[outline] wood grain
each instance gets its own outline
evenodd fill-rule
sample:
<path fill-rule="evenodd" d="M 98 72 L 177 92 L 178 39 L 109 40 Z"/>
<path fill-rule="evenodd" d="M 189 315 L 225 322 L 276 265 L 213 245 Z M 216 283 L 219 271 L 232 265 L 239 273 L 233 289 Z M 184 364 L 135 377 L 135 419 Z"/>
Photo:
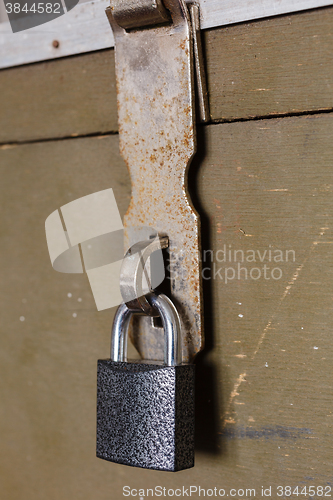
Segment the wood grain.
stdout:
<path fill-rule="evenodd" d="M 208 304 L 207 333 L 213 332 L 212 349 L 207 355 L 208 363 L 217 372 L 216 393 L 219 401 L 216 432 L 220 437 L 219 447 L 225 450 L 222 462 L 231 484 L 256 484 L 257 490 L 260 481 L 269 485 L 309 484 L 313 477 L 316 484 L 329 478 L 330 450 L 325 444 L 332 427 L 329 401 L 333 396 L 330 379 L 331 365 L 330 333 L 333 316 L 332 197 L 333 176 L 332 171 L 332 115 L 313 116 L 224 124 L 207 128 L 201 146 L 207 152 L 196 171 L 197 199 L 210 224 L 210 241 L 207 246 L 215 251 L 214 263 L 206 262 L 212 273 L 210 300 Z M 201 401 L 201 407 L 209 407 L 209 396 Z M 224 253 L 217 254 L 218 249 L 228 251 L 224 262 Z M 254 251 L 256 261 L 251 261 Z"/>
<path fill-rule="evenodd" d="M 117 136 L 76 139 L 15 146 L 3 146 L 0 150 L 1 195 L 3 202 L 1 222 L 1 268 L 0 431 L 1 435 L 0 480 L 2 496 L 9 500 L 53 500 L 122 498 L 125 484 L 137 489 L 160 485 L 166 489 L 199 486 L 203 488 L 255 488 L 259 499 L 262 486 L 293 485 L 325 485 L 331 480 L 332 462 L 331 444 L 332 358 L 331 326 L 333 321 L 332 198 L 333 115 L 322 115 L 211 125 L 200 130 L 199 153 L 189 173 L 193 199 L 203 220 L 204 250 L 214 251 L 214 263 L 207 261 L 203 267 L 210 267 L 213 279 L 205 279 L 206 351 L 197 362 L 197 448 L 195 468 L 174 475 L 111 464 L 95 458 L 96 359 L 108 357 L 112 311 L 97 312 L 85 276 L 55 273 L 49 261 L 44 234 L 44 218 L 64 203 L 107 187 L 113 187 L 122 215 L 129 202 L 130 186 L 127 170 L 119 156 Z M 239 262 L 245 268 L 238 279 L 237 268 L 241 254 L 223 263 L 224 244 L 226 249 L 256 252 L 256 261 Z M 251 269 L 265 266 L 279 267 L 283 273 L 280 279 L 258 277 Z M 283 251 L 283 262 L 269 262 L 268 249 Z M 225 281 L 226 268 L 235 268 L 235 278 Z M 294 250 L 293 254 L 286 261 L 285 250 Z"/>
<path fill-rule="evenodd" d="M 331 84 L 333 72 L 332 56 L 333 34 L 333 8 L 329 8 L 232 26 L 205 32 L 209 97 L 212 120 L 231 120 L 282 114 L 292 114 L 323 109 L 333 109 L 333 88 Z"/>
<path fill-rule="evenodd" d="M 117 125 L 114 61 L 113 51 L 98 52 L 4 70 L 0 71 L 0 143 L 64 137 L 116 131 Z"/>
<path fill-rule="evenodd" d="M 323 9 L 206 31 L 205 40 L 210 104 L 212 119 L 217 121 L 243 119 L 273 115 L 333 109 L 332 65 L 333 7 Z M 0 71 L 0 142 L 24 141 L 117 131 L 117 116 L 113 50 L 103 51 Z"/>

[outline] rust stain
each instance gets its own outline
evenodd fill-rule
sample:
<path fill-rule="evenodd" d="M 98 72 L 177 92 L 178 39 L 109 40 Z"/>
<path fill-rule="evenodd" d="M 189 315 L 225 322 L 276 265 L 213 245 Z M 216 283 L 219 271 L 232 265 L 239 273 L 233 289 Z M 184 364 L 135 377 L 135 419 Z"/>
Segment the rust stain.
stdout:
<path fill-rule="evenodd" d="M 172 18 L 177 17 L 177 28 L 170 37 L 170 27 L 160 27 L 157 38 L 155 28 L 127 33 L 117 27 L 114 31 L 116 46 L 116 63 L 120 148 L 129 170 L 132 184 L 132 194 L 130 204 L 124 219 L 126 249 L 135 243 L 132 228 L 149 227 L 169 236 L 170 274 L 171 297 L 179 308 L 183 330 L 183 360 L 190 361 L 203 346 L 201 319 L 201 282 L 198 216 L 193 209 L 187 194 L 186 173 L 190 159 L 195 151 L 195 135 L 193 105 L 193 83 L 191 79 L 191 53 L 190 32 L 187 23 L 187 13 L 180 11 L 180 3 L 168 0 L 168 8 L 176 10 Z M 134 327 L 133 338 L 136 345 L 140 345 L 140 353 L 146 359 L 163 359 L 162 342 L 156 342 L 157 331 L 152 326 L 149 318 L 140 318 Z M 142 55 L 142 42 L 149 48 L 149 57 L 145 57 L 145 65 L 138 64 L 134 54 Z"/>

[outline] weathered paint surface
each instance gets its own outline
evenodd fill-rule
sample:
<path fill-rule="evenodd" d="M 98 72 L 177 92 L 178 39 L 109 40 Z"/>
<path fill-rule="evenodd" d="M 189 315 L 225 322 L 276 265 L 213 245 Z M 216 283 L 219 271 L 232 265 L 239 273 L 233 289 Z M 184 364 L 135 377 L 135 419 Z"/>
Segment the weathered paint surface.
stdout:
<path fill-rule="evenodd" d="M 96 360 L 109 355 L 112 311 L 97 312 L 87 280 L 83 275 L 65 275 L 52 271 L 45 241 L 44 221 L 52 210 L 72 200 L 112 186 L 122 215 L 126 212 L 130 199 L 130 183 L 126 166 L 120 157 L 117 136 L 49 141 L 23 145 L 0 146 L 1 233 L 0 348 L 0 495 L 7 500 L 106 500 L 123 498 L 123 488 L 188 488 L 192 485 L 204 488 L 255 488 L 257 497 L 262 499 L 261 488 L 272 486 L 272 498 L 276 500 L 278 485 L 304 488 L 312 485 L 328 487 L 333 483 L 332 437 L 333 361 L 332 327 L 333 321 L 332 147 L 333 143 L 332 112 L 314 116 L 290 117 L 200 127 L 198 154 L 188 172 L 192 198 L 202 218 L 203 250 L 223 251 L 224 244 L 234 250 L 255 250 L 257 262 L 247 262 L 248 269 L 270 265 L 263 253 L 270 247 L 283 250 L 283 262 L 273 264 L 284 271 L 280 280 L 246 279 L 223 281 L 216 273 L 214 279 L 204 280 L 206 350 L 196 358 L 196 463 L 194 469 L 176 474 L 141 470 L 104 462 L 95 458 L 96 388 Z M 332 59 L 327 56 L 328 41 L 332 34 L 332 8 L 292 16 L 289 35 L 284 37 L 283 17 L 249 25 L 229 27 L 225 41 L 212 40 L 206 45 L 208 61 L 214 47 L 214 64 L 209 72 L 217 71 L 210 93 L 214 99 L 239 75 L 240 86 L 225 95 L 224 105 L 232 110 L 232 100 L 243 100 L 244 107 L 230 118 L 246 118 L 253 108 L 262 117 L 271 111 L 291 113 L 293 109 L 304 112 L 330 106 L 332 88 L 321 75 L 332 75 Z M 89 123 L 89 106 L 108 105 L 111 78 L 106 71 L 109 53 L 89 55 L 96 64 L 90 64 L 86 74 L 96 71 L 86 102 L 82 75 L 88 56 L 68 60 L 58 61 L 60 73 L 43 63 L 0 73 L 3 82 L 2 133 L 11 119 L 11 140 L 56 132 L 56 137 L 88 130 L 79 128 L 78 109 Z M 254 24 L 258 34 L 252 64 L 249 55 L 250 47 L 242 49 L 249 65 L 234 57 L 231 47 L 238 51 L 248 33 Z M 278 110 L 269 99 L 257 100 L 255 88 L 270 88 L 265 79 L 274 70 Z M 104 119 L 105 113 L 99 111 L 88 132 L 114 130 Z M 59 92 L 51 103 L 41 82 L 53 83 Z M 77 89 L 77 99 L 83 103 L 71 105 L 71 95 L 67 86 Z M 306 61 L 309 68 L 296 77 L 293 69 Z M 215 261 L 218 267 L 232 267 L 234 263 Z M 295 250 L 295 259 L 285 257 L 287 249 Z M 20 102 L 15 99 L 17 88 L 22 90 Z M 256 86 L 247 85 L 252 73 Z M 65 111 L 61 117 L 54 112 L 55 108 Z M 224 118 L 217 108 L 215 118 Z M 41 112 L 34 117 L 34 105 Z M 132 345 L 128 356 L 136 355 Z M 307 49 L 298 46 L 307 40 Z M 222 64 L 228 54 L 228 66 Z"/>
<path fill-rule="evenodd" d="M 189 177 L 195 201 L 203 219 L 203 250 L 212 249 L 221 261 L 224 243 L 233 250 L 255 250 L 257 262 L 244 262 L 242 267 L 280 267 L 284 275 L 278 280 L 237 278 L 237 262 L 219 262 L 215 257 L 211 280 L 204 280 L 206 350 L 198 356 L 196 364 L 196 463 L 194 469 L 174 474 L 131 468 L 105 462 L 95 457 L 96 394 L 96 361 L 109 355 L 112 311 L 97 312 L 87 279 L 84 275 L 66 275 L 54 272 L 50 264 L 45 239 L 44 222 L 51 210 L 81 196 L 112 186 L 122 215 L 126 212 L 130 197 L 130 183 L 126 167 L 119 154 L 117 137 L 86 138 L 2 147 L 0 151 L 1 196 L 3 208 L 0 226 L 2 283 L 0 299 L 1 333 L 0 393 L 1 397 L 0 426 L 2 453 L 0 459 L 0 485 L 2 497 L 9 500 L 114 499 L 122 498 L 122 488 L 126 485 L 136 488 L 180 488 L 195 485 L 205 488 L 255 488 L 260 499 L 261 487 L 326 485 L 332 481 L 332 365 L 333 279 L 332 228 L 332 115 L 275 119 L 206 126 L 199 136 L 199 152 L 205 150 L 205 158 L 192 164 Z M 260 262 L 269 246 L 283 250 L 283 262 L 269 263 L 268 255 Z M 236 278 L 225 283 L 217 273 L 217 269 L 236 266 Z M 295 250 L 295 261 L 291 253 L 287 263 L 285 250 Z M 135 354 L 132 346 L 128 356 Z"/>
<path fill-rule="evenodd" d="M 218 121 L 287 114 L 311 112 L 322 109 L 332 110 L 333 95 L 331 53 L 332 40 L 333 8 L 328 8 L 218 29 L 203 31 L 204 36 L 210 108 L 212 119 Z M 0 143 L 111 132 L 118 131 L 115 85 L 114 49 L 0 71 Z M 13 109 L 20 110 L 14 114 Z"/>

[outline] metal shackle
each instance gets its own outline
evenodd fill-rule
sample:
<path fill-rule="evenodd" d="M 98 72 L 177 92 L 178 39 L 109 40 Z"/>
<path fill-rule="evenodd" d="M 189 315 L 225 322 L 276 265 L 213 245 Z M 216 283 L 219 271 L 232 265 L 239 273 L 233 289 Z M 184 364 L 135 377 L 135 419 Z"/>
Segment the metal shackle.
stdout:
<path fill-rule="evenodd" d="M 179 315 L 176 308 L 173 303 L 165 294 L 156 295 L 152 292 L 149 296 L 150 303 L 158 312 L 161 319 L 164 331 L 165 348 L 164 353 L 164 364 L 168 366 L 173 366 L 181 364 L 182 360 L 181 345 L 181 331 Z M 126 361 L 128 329 L 130 319 L 133 314 L 140 314 L 140 312 L 128 309 L 126 304 L 122 303 L 118 308 L 115 315 L 112 328 L 111 339 L 111 360 L 117 362 Z"/>

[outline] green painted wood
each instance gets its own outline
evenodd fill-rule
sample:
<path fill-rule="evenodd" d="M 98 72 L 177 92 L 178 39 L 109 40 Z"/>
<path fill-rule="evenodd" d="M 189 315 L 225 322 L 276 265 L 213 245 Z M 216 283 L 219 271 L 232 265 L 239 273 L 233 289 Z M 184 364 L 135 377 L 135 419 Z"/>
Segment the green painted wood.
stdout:
<path fill-rule="evenodd" d="M 332 73 L 332 40 L 333 8 L 324 8 L 307 12 L 205 31 L 204 35 L 210 106 L 212 119 L 217 121 L 242 119 L 272 115 L 333 109 Z M 34 64 L 0 71 L 0 143 L 36 140 L 117 131 L 117 115 L 113 49 L 46 62 Z"/>
<path fill-rule="evenodd" d="M 262 486 L 326 485 L 332 474 L 331 432 L 332 366 L 331 328 L 332 322 L 332 175 L 333 115 L 322 115 L 212 125 L 199 130 L 199 155 L 189 171 L 193 201 L 203 217 L 203 250 L 213 250 L 214 262 L 209 264 L 207 252 L 203 268 L 211 266 L 214 279 L 204 281 L 206 336 L 207 349 L 197 362 L 197 448 L 195 469 L 175 474 L 142 470 L 108 463 L 95 458 L 96 363 L 98 358 L 108 357 L 112 311 L 97 312 L 86 276 L 55 273 L 51 267 L 45 242 L 44 221 L 51 212 L 65 203 L 95 191 L 113 186 L 122 215 L 129 204 L 130 184 L 126 167 L 119 156 L 117 136 L 76 139 L 15 146 L 3 146 L 0 151 L 1 198 L 3 202 L 0 232 L 2 238 L 1 253 L 0 418 L 0 481 L 2 497 L 11 500 L 54 500 L 123 498 L 122 489 L 126 484 L 136 489 L 160 486 L 170 489 L 191 487 L 235 489 L 255 488 L 260 499 Z M 244 256 L 255 255 L 256 261 L 241 261 L 241 251 L 223 263 L 224 244 L 226 249 L 244 251 Z M 265 266 L 270 268 L 266 278 L 251 269 Z M 281 279 L 273 279 L 270 274 L 273 267 L 282 271 Z M 269 250 L 282 258 L 281 262 L 269 262 Z M 238 263 L 245 268 L 237 279 Z M 279 498 L 273 488 L 272 498 Z"/>
<path fill-rule="evenodd" d="M 63 137 L 117 131 L 117 111 L 115 87 L 114 58 L 113 51 L 102 51 L 57 60 L 23 66 L 0 71 L 0 143 Z"/>
<path fill-rule="evenodd" d="M 205 31 L 207 73 L 211 115 L 214 120 L 231 120 L 282 114 L 293 114 L 309 111 L 333 109 L 333 88 L 331 84 L 333 73 L 332 55 L 333 35 L 333 8 L 326 8 L 311 11 L 212 30 Z"/>
<path fill-rule="evenodd" d="M 332 115 L 311 116 L 219 125 L 207 128 L 201 146 L 207 152 L 196 173 L 197 197 L 210 225 L 210 242 L 205 244 L 215 252 L 212 267 L 211 294 L 212 305 L 208 308 L 206 335 L 213 331 L 212 349 L 207 356 L 207 364 L 216 372 L 215 397 L 219 403 L 216 409 L 216 431 L 220 438 L 220 466 L 227 475 L 226 484 L 246 485 L 253 484 L 258 491 L 260 485 L 320 485 L 330 481 L 332 460 L 328 439 L 332 430 L 330 402 L 333 396 L 331 376 L 332 280 L 333 264 L 332 235 Z M 202 407 L 209 407 L 209 395 L 200 402 Z M 213 434 L 204 437 L 214 446 Z"/>

